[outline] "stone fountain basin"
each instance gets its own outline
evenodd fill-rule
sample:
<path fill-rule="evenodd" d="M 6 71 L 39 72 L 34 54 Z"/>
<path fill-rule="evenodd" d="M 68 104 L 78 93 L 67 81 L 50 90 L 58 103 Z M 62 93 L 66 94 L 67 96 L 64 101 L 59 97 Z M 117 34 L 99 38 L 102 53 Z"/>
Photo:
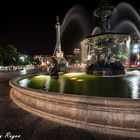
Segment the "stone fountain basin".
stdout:
<path fill-rule="evenodd" d="M 11 87 L 10 96 L 14 103 L 25 110 L 44 118 L 49 120 L 68 125 L 88 130 L 89 131 L 102 133 L 107 134 L 123 136 L 134 138 L 140 138 L 140 99 L 125 99 L 117 98 L 101 97 L 74 95 L 56 93 L 48 92 L 43 91 L 29 88 L 20 87 L 16 82 L 20 80 L 32 76 L 36 76 L 35 75 L 27 75 L 14 78 L 9 83 Z"/>

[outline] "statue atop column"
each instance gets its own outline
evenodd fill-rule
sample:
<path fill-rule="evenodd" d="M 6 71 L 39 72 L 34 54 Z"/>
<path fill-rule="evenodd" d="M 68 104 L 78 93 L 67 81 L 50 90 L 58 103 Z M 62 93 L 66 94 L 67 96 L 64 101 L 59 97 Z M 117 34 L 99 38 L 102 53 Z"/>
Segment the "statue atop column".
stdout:
<path fill-rule="evenodd" d="M 57 15 L 56 19 L 56 23 L 55 27 L 56 31 L 56 43 L 54 52 L 52 58 L 52 63 L 54 67 L 52 69 L 50 75 L 53 77 L 58 77 L 58 73 L 60 72 L 64 72 L 66 70 L 67 66 L 67 62 L 64 57 L 64 55 L 61 49 L 61 25 L 59 21 L 59 17 Z"/>
<path fill-rule="evenodd" d="M 56 20 L 56 26 L 55 24 L 56 32 L 56 44 L 55 49 L 53 55 L 53 57 L 57 58 L 55 59 L 59 59 L 63 58 L 63 53 L 61 49 L 61 26 L 59 21 L 59 17 L 57 15 Z"/>

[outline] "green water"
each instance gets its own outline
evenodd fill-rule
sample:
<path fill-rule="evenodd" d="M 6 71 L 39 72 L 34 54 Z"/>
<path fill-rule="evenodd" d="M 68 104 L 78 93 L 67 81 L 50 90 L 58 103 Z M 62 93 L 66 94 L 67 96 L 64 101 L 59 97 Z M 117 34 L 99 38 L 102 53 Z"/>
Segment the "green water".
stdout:
<path fill-rule="evenodd" d="M 20 86 L 32 88 L 47 91 L 56 92 L 70 94 L 86 95 L 95 96 L 108 97 L 112 97 L 131 98 L 136 99 L 140 98 L 140 76 L 138 75 L 129 76 L 119 77 L 99 77 L 83 74 L 85 73 L 73 73 L 71 74 L 67 74 L 59 76 L 59 79 L 53 79 L 48 76 L 43 75 L 39 76 L 31 77 L 32 78 L 23 79 L 18 82 Z"/>

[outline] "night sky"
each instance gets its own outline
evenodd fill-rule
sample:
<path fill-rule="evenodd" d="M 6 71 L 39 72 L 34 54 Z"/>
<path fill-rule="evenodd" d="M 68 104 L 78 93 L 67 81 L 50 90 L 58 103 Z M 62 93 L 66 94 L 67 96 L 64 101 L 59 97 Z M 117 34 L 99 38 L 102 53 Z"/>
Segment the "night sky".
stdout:
<path fill-rule="evenodd" d="M 7 44 L 11 44 L 18 48 L 18 49 L 21 53 L 28 54 L 43 54 L 52 55 L 53 51 L 55 47 L 55 28 L 56 16 L 59 15 L 61 24 L 63 20 L 68 11 L 75 5 L 82 5 L 87 11 L 82 14 L 88 15 L 86 19 L 88 23 L 89 27 L 85 29 L 87 31 L 83 31 L 80 35 L 81 29 L 76 23 L 72 22 L 71 23 L 70 25 L 66 27 L 62 36 L 62 49 L 65 53 L 66 54 L 72 54 L 72 52 L 73 48 L 78 46 L 78 41 L 80 41 L 85 35 L 85 34 L 89 35 L 89 29 L 93 28 L 93 19 L 92 21 L 93 10 L 100 6 L 100 0 L 88 0 L 82 2 L 82 0 L 65 0 L 65 2 L 52 0 L 50 4 L 48 1 L 31 1 L 33 2 L 19 0 L 13 3 L 13 1 L 9 1 L 1 2 L 0 5 L 0 45 L 2 46 Z M 138 0 L 125 0 L 125 2 L 127 2 L 131 4 L 138 11 L 139 11 L 139 7 Z M 122 0 L 108 0 L 109 5 L 117 6 L 116 5 Z"/>

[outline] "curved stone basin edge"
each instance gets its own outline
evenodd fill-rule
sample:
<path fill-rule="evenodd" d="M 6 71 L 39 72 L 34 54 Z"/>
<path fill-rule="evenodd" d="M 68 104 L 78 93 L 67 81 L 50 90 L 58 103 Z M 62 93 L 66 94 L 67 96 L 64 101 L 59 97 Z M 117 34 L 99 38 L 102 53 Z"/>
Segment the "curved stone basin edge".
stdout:
<path fill-rule="evenodd" d="M 107 134 L 130 137 L 133 138 L 140 138 L 140 99 L 128 99 L 104 97 L 86 96 L 66 94 L 47 92 L 39 90 L 28 88 L 22 87 L 17 84 L 17 81 L 28 77 L 38 75 L 36 74 L 29 74 L 31 75 L 20 76 L 13 79 L 9 82 L 11 87 L 10 96 L 13 102 L 25 110 L 44 118 L 53 121 L 63 124 L 85 129 L 89 131 L 102 133 Z"/>

